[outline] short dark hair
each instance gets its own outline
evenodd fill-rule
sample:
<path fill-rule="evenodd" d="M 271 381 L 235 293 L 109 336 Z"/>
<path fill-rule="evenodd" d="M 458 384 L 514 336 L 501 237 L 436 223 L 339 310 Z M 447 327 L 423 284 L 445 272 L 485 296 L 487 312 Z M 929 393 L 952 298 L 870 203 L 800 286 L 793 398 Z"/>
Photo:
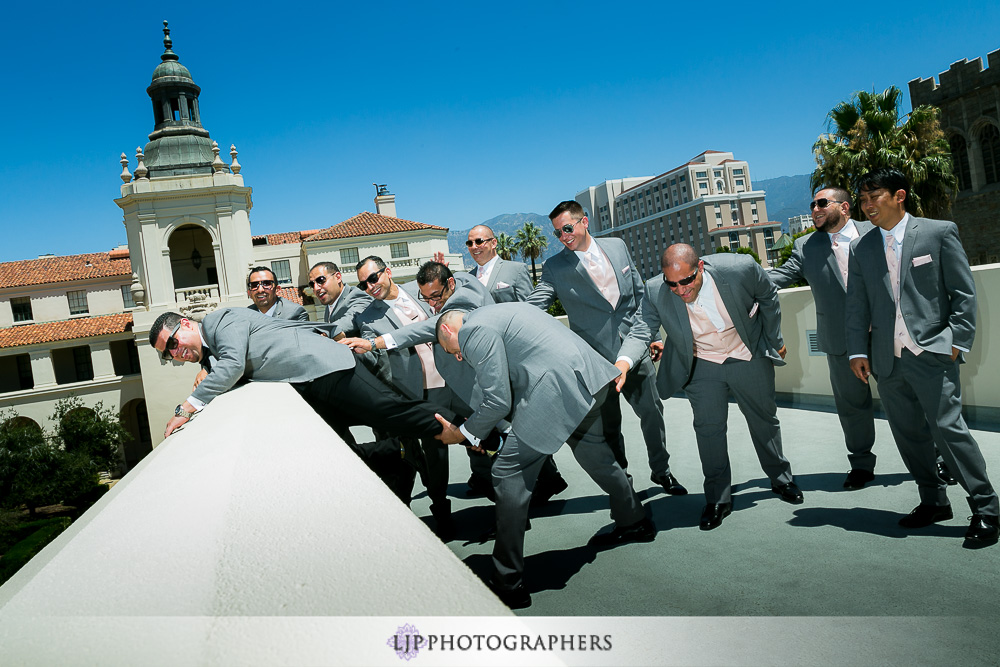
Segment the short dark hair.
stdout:
<path fill-rule="evenodd" d="M 550 220 L 553 220 L 565 212 L 570 212 L 571 216 L 581 220 L 586 214 L 582 206 L 577 202 L 573 200 L 568 200 L 559 203 L 548 216 Z"/>
<path fill-rule="evenodd" d="M 385 262 L 379 257 L 374 255 L 370 255 L 362 259 L 356 264 L 355 271 L 358 271 L 363 265 L 369 261 L 374 262 L 378 271 L 386 268 Z"/>
<path fill-rule="evenodd" d="M 416 275 L 416 282 L 420 285 L 430 284 L 436 280 L 440 281 L 443 286 L 453 275 L 449 267 L 441 263 L 434 261 L 428 261 L 421 266 Z"/>
<path fill-rule="evenodd" d="M 160 315 L 154 322 L 149 332 L 149 345 L 155 348 L 155 343 L 163 329 L 171 330 L 180 323 L 183 318 L 180 314 L 168 311 Z"/>
<path fill-rule="evenodd" d="M 249 290 L 250 277 L 255 273 L 262 272 L 267 272 L 271 274 L 273 282 L 277 285 L 277 280 L 276 276 L 271 268 L 264 266 L 257 266 L 250 269 L 247 279 L 247 286 Z"/>
<path fill-rule="evenodd" d="M 326 261 L 316 263 L 310 269 L 310 273 L 314 270 L 320 267 L 324 268 L 328 274 L 338 273 L 341 271 L 336 264 L 332 262 Z"/>
<path fill-rule="evenodd" d="M 854 186 L 856 193 L 868 192 L 884 188 L 893 194 L 899 190 L 904 190 L 907 201 L 910 196 L 910 185 L 905 175 L 897 169 L 881 167 L 872 170 L 860 176 L 855 181 Z"/>
<path fill-rule="evenodd" d="M 846 203 L 850 206 L 853 206 L 852 196 L 850 192 L 844 188 L 833 186 L 822 186 L 815 191 L 814 195 L 821 191 L 828 190 L 832 193 L 837 200 Z"/>

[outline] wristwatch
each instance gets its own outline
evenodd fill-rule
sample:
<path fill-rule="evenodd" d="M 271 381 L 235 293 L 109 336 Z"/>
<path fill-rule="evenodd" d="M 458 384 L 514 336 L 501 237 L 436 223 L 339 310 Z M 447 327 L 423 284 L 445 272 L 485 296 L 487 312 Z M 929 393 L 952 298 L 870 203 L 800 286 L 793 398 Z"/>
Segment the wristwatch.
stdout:
<path fill-rule="evenodd" d="M 361 334 L 361 338 L 365 340 L 370 343 L 371 347 L 371 351 L 377 351 L 376 338 L 379 336 L 373 332 L 369 331 Z"/>
<path fill-rule="evenodd" d="M 182 404 L 180 404 L 175 407 L 174 415 L 177 417 L 181 417 L 189 419 L 197 413 L 194 411 L 187 411 L 182 408 Z"/>

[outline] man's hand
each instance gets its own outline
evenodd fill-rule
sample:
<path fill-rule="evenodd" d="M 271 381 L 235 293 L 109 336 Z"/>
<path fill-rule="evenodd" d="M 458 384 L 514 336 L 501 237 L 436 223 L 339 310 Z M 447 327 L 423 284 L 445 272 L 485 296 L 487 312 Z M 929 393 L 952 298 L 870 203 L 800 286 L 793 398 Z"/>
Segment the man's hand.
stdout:
<path fill-rule="evenodd" d="M 340 343 L 346 345 L 354 352 L 360 355 L 372 351 L 372 345 L 368 340 L 361 338 L 350 338 L 346 337 L 337 341 Z"/>
<path fill-rule="evenodd" d="M 208 371 L 202 368 L 196 376 L 193 386 L 193 389 L 197 388 L 202 381 L 207 377 Z"/>
<path fill-rule="evenodd" d="M 952 361 L 955 361 L 958 357 L 961 352 L 958 348 L 954 347 L 952 347 L 951 358 Z"/>
<path fill-rule="evenodd" d="M 858 357 L 850 360 L 850 367 L 855 376 L 867 384 L 869 375 L 871 374 L 869 360 L 865 357 Z"/>
<path fill-rule="evenodd" d="M 615 367 L 618 368 L 621 373 L 615 381 L 615 388 L 617 392 L 621 392 L 626 380 L 627 374 L 630 369 L 630 364 L 626 360 L 622 359 L 615 362 Z"/>
<path fill-rule="evenodd" d="M 655 362 L 659 361 L 662 355 L 664 348 L 664 343 L 661 341 L 650 342 L 650 346 L 649 348 L 651 361 Z"/>
<path fill-rule="evenodd" d="M 439 414 L 435 413 L 435 418 L 442 424 L 442 432 L 434 437 L 444 444 L 459 444 L 466 440 L 465 436 L 458 427 L 454 425 Z M 477 451 L 482 451 L 481 449 L 475 448 L 471 448 Z"/>
<path fill-rule="evenodd" d="M 778 350 L 777 351 L 782 360 L 784 360 L 786 356 L 787 350 L 785 345 L 784 345 Z"/>
<path fill-rule="evenodd" d="M 190 420 L 185 417 L 173 416 L 168 422 L 165 430 L 164 437 L 168 437 L 176 430 L 188 422 Z"/>
<path fill-rule="evenodd" d="M 433 254 L 432 258 L 434 262 L 441 263 L 448 267 L 448 262 L 445 261 L 445 255 L 442 251 L 438 251 Z"/>

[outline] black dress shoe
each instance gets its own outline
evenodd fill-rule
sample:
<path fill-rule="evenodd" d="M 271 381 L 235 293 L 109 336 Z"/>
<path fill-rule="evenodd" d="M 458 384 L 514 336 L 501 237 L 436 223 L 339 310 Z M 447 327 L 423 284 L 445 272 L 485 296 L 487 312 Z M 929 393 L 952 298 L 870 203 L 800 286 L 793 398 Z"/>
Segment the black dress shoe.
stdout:
<path fill-rule="evenodd" d="M 948 520 L 953 518 L 953 512 L 950 505 L 940 506 L 920 504 L 907 515 L 900 519 L 898 523 L 901 527 L 911 529 L 922 528 L 937 522 Z"/>
<path fill-rule="evenodd" d="M 851 469 L 848 474 L 843 484 L 844 489 L 855 490 L 862 489 L 868 483 L 874 480 L 874 472 L 862 469 Z"/>
<path fill-rule="evenodd" d="M 530 506 L 535 507 L 543 505 L 549 501 L 554 496 L 564 491 L 568 488 L 568 484 L 560 474 L 558 477 L 546 479 L 544 483 L 540 480 L 536 485 L 531 498 Z"/>
<path fill-rule="evenodd" d="M 793 504 L 799 504 L 803 503 L 803 495 L 801 491 L 793 481 L 782 485 L 774 485 L 773 483 L 771 488 L 772 492 L 779 495 L 783 501 Z"/>
<path fill-rule="evenodd" d="M 495 503 L 495 492 L 490 478 L 485 478 L 475 475 L 471 475 L 467 483 L 469 488 L 466 492 L 466 497 L 474 498 L 475 497 L 486 497 Z"/>
<path fill-rule="evenodd" d="M 723 519 L 731 513 L 732 509 L 732 502 L 727 502 L 723 503 L 706 505 L 702 513 L 700 521 L 699 528 L 704 531 L 711 530 L 721 525 Z"/>
<path fill-rule="evenodd" d="M 531 606 L 531 597 L 522 584 L 512 589 L 508 589 L 502 588 L 491 580 L 487 585 L 494 594 L 507 606 L 513 610 L 526 608 Z"/>
<path fill-rule="evenodd" d="M 670 495 L 687 495 L 687 489 L 679 483 L 675 477 L 667 471 L 666 473 L 652 474 L 650 480 L 654 483 L 662 486 L 665 492 Z"/>
<path fill-rule="evenodd" d="M 595 535 L 589 542 L 589 546 L 612 547 L 629 542 L 650 542 L 654 540 L 656 532 L 655 526 L 650 518 L 645 518 L 636 523 L 626 527 L 616 526 L 613 532 Z"/>
<path fill-rule="evenodd" d="M 942 461 L 937 461 L 937 473 L 939 478 L 946 484 L 950 486 L 958 484 L 956 480 L 945 463 Z"/>
<path fill-rule="evenodd" d="M 1000 519 L 995 515 L 985 515 L 979 513 L 971 498 L 966 498 L 973 512 L 970 524 L 965 536 L 963 548 L 974 549 L 987 547 L 997 543 L 1000 536 Z"/>

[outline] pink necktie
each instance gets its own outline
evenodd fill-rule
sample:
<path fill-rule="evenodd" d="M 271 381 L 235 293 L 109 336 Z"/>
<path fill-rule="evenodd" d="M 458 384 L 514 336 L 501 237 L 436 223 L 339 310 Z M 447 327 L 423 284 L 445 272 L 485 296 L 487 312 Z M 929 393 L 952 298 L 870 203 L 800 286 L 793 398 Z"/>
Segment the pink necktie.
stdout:
<path fill-rule="evenodd" d="M 592 254 L 587 253 L 588 269 L 589 273 L 599 290 L 612 307 L 615 307 L 620 297 L 620 292 L 617 285 L 617 281 L 610 268 L 609 262 L 598 263 Z"/>
<path fill-rule="evenodd" d="M 901 311 L 900 296 L 900 270 L 898 259 L 895 250 L 895 240 L 891 238 L 886 241 L 886 260 L 893 292 L 896 314 L 894 333 L 894 356 L 900 357 L 903 348 L 909 349 L 915 356 L 920 354 L 923 350 L 916 345 L 908 333 Z"/>
<path fill-rule="evenodd" d="M 836 259 L 839 268 L 843 279 L 843 283 L 846 288 L 848 277 L 848 265 L 849 239 L 841 234 L 835 233 L 832 238 L 832 246 Z"/>
<path fill-rule="evenodd" d="M 478 279 L 484 286 L 487 284 L 487 280 L 486 267 L 481 265 L 478 270 Z"/>

